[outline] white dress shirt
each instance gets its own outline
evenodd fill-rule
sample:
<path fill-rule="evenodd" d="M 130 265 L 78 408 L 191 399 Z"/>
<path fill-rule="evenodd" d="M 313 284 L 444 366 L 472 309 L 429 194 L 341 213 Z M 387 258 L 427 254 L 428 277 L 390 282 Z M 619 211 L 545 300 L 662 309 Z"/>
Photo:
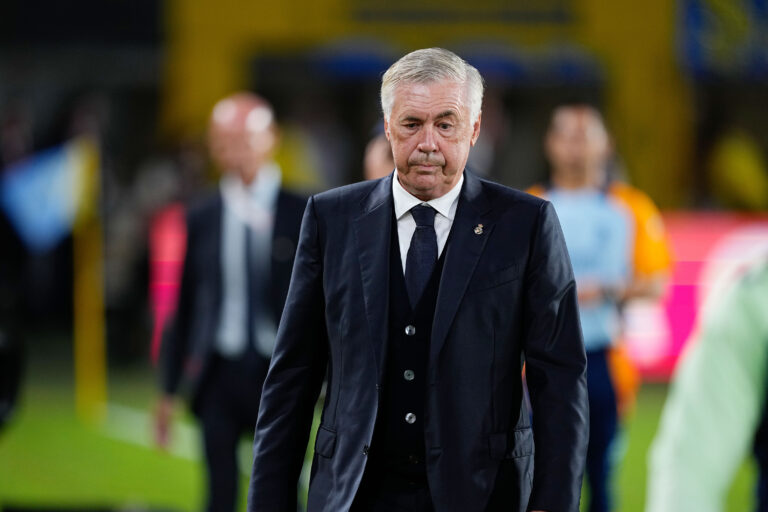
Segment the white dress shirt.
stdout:
<path fill-rule="evenodd" d="M 248 314 L 247 265 L 252 265 L 253 271 L 269 275 L 271 256 L 271 242 L 276 204 L 281 182 L 280 168 L 274 164 L 268 164 L 261 168 L 251 184 L 246 186 L 237 176 L 225 174 L 219 183 L 223 201 L 221 240 L 221 251 L 222 299 L 216 343 L 217 352 L 226 357 L 237 357 L 245 351 L 247 340 L 246 318 Z M 253 315 L 256 350 L 266 357 L 271 356 L 276 332 L 274 321 L 263 307 Z M 251 254 L 254 261 L 246 262 L 245 240 L 245 226 L 251 227 Z"/>
<path fill-rule="evenodd" d="M 403 271 L 405 274 L 407 255 L 411 240 L 416 228 L 416 223 L 410 212 L 411 208 L 420 204 L 427 204 L 436 210 L 434 225 L 437 238 L 438 250 L 438 258 L 442 254 L 456 213 L 460 193 L 464 179 L 463 173 L 458 181 L 449 192 L 440 197 L 425 202 L 410 194 L 399 182 L 397 170 L 395 170 L 392 181 L 392 187 L 394 203 L 394 210 L 397 221 L 398 237 Z"/>

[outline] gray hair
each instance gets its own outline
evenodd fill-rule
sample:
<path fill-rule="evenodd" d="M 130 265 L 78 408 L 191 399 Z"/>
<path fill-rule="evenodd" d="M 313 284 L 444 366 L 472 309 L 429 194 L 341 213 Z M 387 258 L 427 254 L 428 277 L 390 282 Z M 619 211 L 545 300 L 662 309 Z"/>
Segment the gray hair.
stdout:
<path fill-rule="evenodd" d="M 431 83 L 444 80 L 450 80 L 466 85 L 470 119 L 474 123 L 477 119 L 481 111 L 484 86 L 484 82 L 478 70 L 453 52 L 440 48 L 428 48 L 414 51 L 404 56 L 390 66 L 383 76 L 381 88 L 381 104 L 384 118 L 389 121 L 394 101 L 394 92 L 399 85 L 404 83 L 417 84 Z"/>

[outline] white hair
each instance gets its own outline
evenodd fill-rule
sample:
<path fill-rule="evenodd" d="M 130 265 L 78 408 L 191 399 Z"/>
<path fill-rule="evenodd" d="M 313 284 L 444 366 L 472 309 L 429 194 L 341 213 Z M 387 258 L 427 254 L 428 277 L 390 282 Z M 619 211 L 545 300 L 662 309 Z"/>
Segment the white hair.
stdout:
<path fill-rule="evenodd" d="M 383 114 L 385 119 L 389 121 L 394 101 L 394 93 L 398 86 L 405 83 L 414 84 L 432 83 L 444 80 L 449 80 L 464 84 L 467 88 L 466 95 L 468 103 L 470 118 L 474 124 L 481 112 L 484 84 L 483 80 L 478 70 L 453 52 L 440 48 L 428 48 L 414 51 L 404 56 L 390 66 L 383 76 L 380 95 Z"/>

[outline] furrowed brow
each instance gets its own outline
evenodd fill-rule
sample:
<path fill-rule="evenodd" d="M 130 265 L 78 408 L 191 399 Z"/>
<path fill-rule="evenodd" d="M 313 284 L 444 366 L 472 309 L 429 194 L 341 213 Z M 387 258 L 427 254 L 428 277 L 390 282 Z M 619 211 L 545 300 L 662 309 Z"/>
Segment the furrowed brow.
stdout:
<path fill-rule="evenodd" d="M 458 114 L 453 110 L 446 110 L 436 116 L 436 119 L 441 119 L 449 117 L 458 117 Z"/>

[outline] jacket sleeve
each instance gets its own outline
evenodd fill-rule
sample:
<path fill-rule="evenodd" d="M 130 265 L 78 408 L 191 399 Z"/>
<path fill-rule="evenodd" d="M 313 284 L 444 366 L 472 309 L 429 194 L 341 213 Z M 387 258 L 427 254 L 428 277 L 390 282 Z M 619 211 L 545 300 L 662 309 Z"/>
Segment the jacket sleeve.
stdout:
<path fill-rule="evenodd" d="M 297 485 L 305 453 L 314 411 L 328 360 L 328 345 L 325 321 L 321 248 L 314 199 L 310 198 L 305 211 L 286 304 L 279 328 L 273 358 L 264 385 L 254 440 L 254 462 L 248 497 L 248 512 L 282 512 L 295 509 L 297 501 Z"/>
<path fill-rule="evenodd" d="M 588 436 L 588 406 L 586 376 L 586 359 L 580 326 L 574 277 L 560 225 L 551 203 L 545 201 L 540 208 L 537 225 L 531 241 L 531 252 L 526 271 L 525 312 L 526 323 L 524 344 L 527 380 L 531 398 L 535 451 L 533 485 L 527 510 L 544 510 L 550 512 L 578 512 L 579 502 Z"/>

